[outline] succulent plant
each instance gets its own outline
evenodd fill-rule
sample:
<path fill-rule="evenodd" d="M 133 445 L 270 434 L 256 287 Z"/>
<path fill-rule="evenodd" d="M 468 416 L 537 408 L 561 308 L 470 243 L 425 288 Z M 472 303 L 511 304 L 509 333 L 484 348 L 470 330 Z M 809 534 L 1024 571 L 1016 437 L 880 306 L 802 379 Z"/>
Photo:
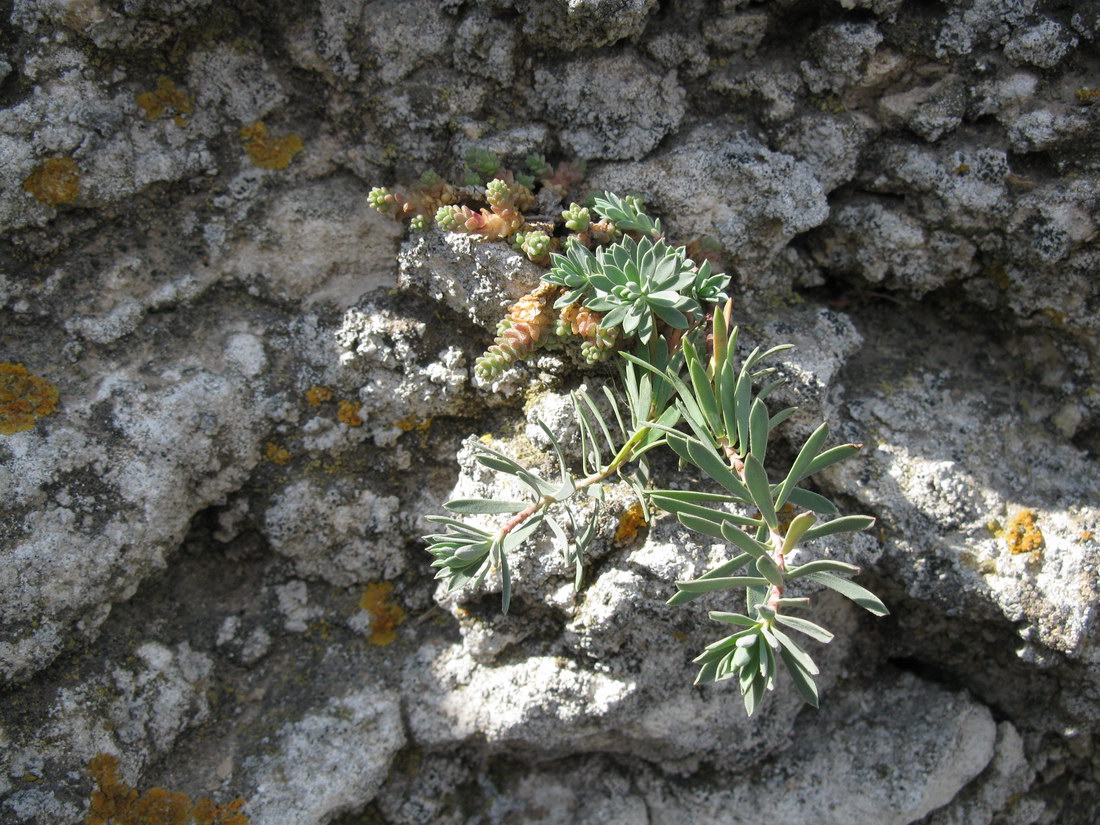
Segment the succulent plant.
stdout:
<path fill-rule="evenodd" d="M 537 230 L 525 233 L 522 241 L 520 247 L 530 260 L 537 261 L 546 258 L 550 251 L 552 243 L 551 237 L 544 231 Z"/>
<path fill-rule="evenodd" d="M 386 187 L 376 187 L 371 189 L 368 195 L 368 204 L 379 212 L 386 213 L 390 212 L 396 205 L 396 199 L 392 192 Z"/>
<path fill-rule="evenodd" d="M 556 306 L 561 308 L 581 300 L 591 289 L 590 279 L 593 274 L 599 271 L 600 262 L 592 252 L 574 239 L 569 239 L 566 243 L 564 255 L 556 253 L 551 255 L 552 268 L 543 276 L 543 280 L 560 286 L 567 290 L 557 301 Z"/>
<path fill-rule="evenodd" d="M 701 316 L 700 303 L 687 293 L 695 282 L 694 268 L 682 250 L 675 249 L 660 241 L 656 243 L 645 237 L 638 241 L 626 237 L 606 251 L 598 251 L 599 269 L 590 276 L 589 282 L 595 294 L 584 302 L 586 307 L 605 314 L 602 325 L 606 327 L 621 326 L 625 335 L 634 336 L 646 344 L 656 332 L 655 316 L 675 329 L 687 329 L 690 325 L 689 316 Z"/>
<path fill-rule="evenodd" d="M 567 229 L 579 233 L 585 232 L 589 227 L 591 216 L 589 209 L 573 202 L 568 209 L 562 211 L 561 215 Z"/>

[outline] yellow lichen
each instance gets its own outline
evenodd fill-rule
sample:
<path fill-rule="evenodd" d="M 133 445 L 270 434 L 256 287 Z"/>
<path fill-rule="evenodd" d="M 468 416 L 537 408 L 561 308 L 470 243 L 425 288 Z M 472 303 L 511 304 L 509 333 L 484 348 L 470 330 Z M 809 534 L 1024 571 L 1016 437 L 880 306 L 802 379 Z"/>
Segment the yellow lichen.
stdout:
<path fill-rule="evenodd" d="M 334 393 L 330 388 L 318 385 L 311 388 L 305 392 L 305 397 L 311 406 L 319 406 L 321 403 L 329 401 L 334 397 Z"/>
<path fill-rule="evenodd" d="M 144 110 L 146 120 L 155 121 L 171 115 L 176 125 L 181 126 L 186 122 L 186 116 L 192 114 L 194 106 L 192 97 L 186 93 L 178 89 L 169 77 L 162 75 L 158 78 L 156 90 L 143 92 L 136 95 L 136 103 Z"/>
<path fill-rule="evenodd" d="M 53 412 L 59 399 L 59 394 L 57 388 L 44 379 L 29 374 L 24 365 L 5 362 L 0 364 L 0 434 L 9 435 L 33 428 L 37 419 Z"/>
<path fill-rule="evenodd" d="M 1036 514 L 1030 510 L 1020 510 L 1009 522 L 1004 532 L 1004 537 L 1009 549 L 1012 554 L 1038 553 L 1044 545 L 1044 538 L 1037 524 Z"/>
<path fill-rule="evenodd" d="M 423 431 L 428 429 L 431 425 L 432 421 L 431 417 L 421 421 L 414 416 L 410 416 L 395 423 L 396 427 L 404 432 L 409 432 L 413 430 L 418 430 Z"/>
<path fill-rule="evenodd" d="M 91 794 L 89 813 L 85 821 L 87 825 L 248 825 L 250 819 L 238 811 L 244 804 L 244 799 L 237 799 L 219 806 L 207 797 L 194 802 L 185 794 L 154 787 L 141 795 L 118 777 L 118 759 L 110 754 L 100 753 L 89 763 L 89 773 L 98 786 Z"/>
<path fill-rule="evenodd" d="M 346 400 L 338 402 L 337 415 L 337 419 L 342 423 L 350 427 L 359 427 L 364 423 L 362 419 L 358 414 L 360 409 L 360 403 Z"/>
<path fill-rule="evenodd" d="M 614 539 L 615 543 L 627 543 L 633 541 L 637 536 L 640 528 L 646 524 L 645 513 L 640 503 L 635 502 L 620 516 Z"/>
<path fill-rule="evenodd" d="M 37 167 L 23 182 L 23 188 L 40 202 L 51 206 L 75 201 L 79 195 L 80 183 L 80 171 L 76 162 L 71 158 L 49 158 Z"/>
<path fill-rule="evenodd" d="M 393 587 L 392 582 L 369 582 L 359 602 L 359 607 L 371 614 L 371 631 L 368 641 L 372 644 L 383 646 L 388 645 L 396 640 L 396 628 L 406 619 L 406 612 L 401 606 L 391 602 Z"/>
<path fill-rule="evenodd" d="M 1076 90 L 1075 95 L 1079 103 L 1085 104 L 1089 104 L 1100 101 L 1100 89 L 1094 89 L 1083 88 Z"/>
<path fill-rule="evenodd" d="M 265 124 L 260 120 L 252 125 L 239 130 L 246 150 L 253 164 L 261 168 L 279 170 L 285 169 L 294 157 L 304 149 L 304 144 L 300 136 L 292 134 L 279 138 L 270 137 Z"/>
<path fill-rule="evenodd" d="M 273 442 L 267 442 L 265 450 L 265 456 L 267 460 L 281 466 L 287 464 L 291 459 L 291 453 L 284 447 Z"/>

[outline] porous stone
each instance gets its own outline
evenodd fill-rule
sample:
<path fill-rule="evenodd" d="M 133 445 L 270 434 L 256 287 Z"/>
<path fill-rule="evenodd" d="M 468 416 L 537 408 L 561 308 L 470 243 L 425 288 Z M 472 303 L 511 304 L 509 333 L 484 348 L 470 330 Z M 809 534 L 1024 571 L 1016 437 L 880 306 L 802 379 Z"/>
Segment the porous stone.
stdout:
<path fill-rule="evenodd" d="M 376 688 L 335 697 L 297 721 L 286 724 L 274 736 L 274 752 L 268 756 L 257 755 L 245 760 L 240 781 L 253 789 L 252 800 L 245 810 L 254 825 L 276 825 L 290 818 L 305 825 L 320 825 L 343 813 L 359 810 L 373 797 L 384 780 L 394 756 L 405 742 L 397 696 L 390 691 Z"/>
<path fill-rule="evenodd" d="M 684 90 L 678 83 L 675 72 L 660 72 L 635 55 L 618 58 L 575 59 L 553 71 L 537 69 L 534 76 L 533 95 L 549 118 L 567 125 L 560 133 L 561 140 L 574 156 L 587 160 L 639 160 L 651 152 L 668 133 L 676 129 L 684 115 Z"/>
<path fill-rule="evenodd" d="M 607 165 L 591 179 L 594 186 L 614 190 L 634 189 L 644 194 L 653 208 L 666 214 L 670 231 L 679 235 L 713 237 L 727 250 L 734 264 L 756 272 L 769 262 L 792 237 L 822 223 L 829 216 L 824 190 L 810 166 L 782 153 L 772 151 L 743 131 L 733 134 L 716 126 L 702 126 L 685 136 L 674 151 L 669 151 L 641 163 Z"/>

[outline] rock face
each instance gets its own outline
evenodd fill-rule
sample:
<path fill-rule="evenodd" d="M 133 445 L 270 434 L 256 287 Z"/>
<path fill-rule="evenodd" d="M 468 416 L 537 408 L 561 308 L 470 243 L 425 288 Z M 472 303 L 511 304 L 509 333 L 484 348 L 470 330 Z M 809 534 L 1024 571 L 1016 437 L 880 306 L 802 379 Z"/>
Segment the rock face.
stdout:
<path fill-rule="evenodd" d="M 0 823 L 69 825 L 88 815 L 92 756 L 115 753 L 125 782 L 225 800 L 240 796 L 253 823 L 684 822 L 1092 823 L 1100 819 L 1100 575 L 1100 149 L 1099 12 L 1094 2 L 958 0 L 936 4 L 883 0 L 629 0 L 327 0 L 276 4 L 14 0 L 0 27 Z M 727 552 L 667 520 L 617 536 L 631 497 L 611 489 L 580 589 L 550 539 L 516 551 L 513 609 L 502 617 L 494 582 L 448 595 L 435 587 L 420 538 L 446 499 L 488 493 L 499 482 L 473 459 L 471 437 L 540 463 L 550 459 L 536 418 L 562 422 L 569 390 L 607 377 L 546 352 L 486 383 L 472 373 L 504 309 L 538 282 L 541 269 L 507 247 L 431 230 L 416 235 L 366 206 L 371 186 L 413 181 L 428 168 L 461 183 L 470 148 L 491 150 L 518 171 L 529 153 L 587 165 L 569 198 L 604 189 L 641 194 L 677 243 L 704 238 L 734 277 L 735 309 L 747 343 L 796 343 L 776 366 L 788 382 L 774 400 L 801 408 L 779 431 L 778 450 L 794 446 L 824 419 L 862 454 L 823 473 L 822 491 L 879 521 L 875 532 L 823 546 L 828 555 L 857 562 L 893 614 L 875 621 L 838 598 L 815 596 L 836 640 L 820 650 L 822 709 L 814 712 L 784 679 L 750 719 L 729 683 L 693 688 L 691 658 L 714 637 L 705 603 L 670 608 L 671 581 L 697 575 Z M 661 483 L 693 483 L 664 461 Z"/>

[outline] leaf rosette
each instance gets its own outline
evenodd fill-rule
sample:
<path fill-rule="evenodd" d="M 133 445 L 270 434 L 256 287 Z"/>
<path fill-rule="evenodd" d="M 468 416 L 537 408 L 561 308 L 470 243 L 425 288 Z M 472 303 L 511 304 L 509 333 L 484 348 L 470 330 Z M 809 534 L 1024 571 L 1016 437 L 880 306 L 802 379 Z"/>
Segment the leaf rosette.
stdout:
<path fill-rule="evenodd" d="M 675 329 L 686 329 L 690 324 L 689 317 L 701 314 L 701 306 L 697 300 L 686 293 L 694 286 L 696 277 L 693 264 L 686 257 L 682 249 L 674 249 L 661 241 L 655 242 L 643 237 L 639 242 L 627 237 L 607 250 L 596 250 L 600 267 L 589 275 L 589 282 L 595 294 L 585 302 L 585 307 L 605 314 L 601 324 L 608 328 L 621 326 L 625 335 L 634 336 L 646 344 L 656 332 L 655 316 Z"/>

